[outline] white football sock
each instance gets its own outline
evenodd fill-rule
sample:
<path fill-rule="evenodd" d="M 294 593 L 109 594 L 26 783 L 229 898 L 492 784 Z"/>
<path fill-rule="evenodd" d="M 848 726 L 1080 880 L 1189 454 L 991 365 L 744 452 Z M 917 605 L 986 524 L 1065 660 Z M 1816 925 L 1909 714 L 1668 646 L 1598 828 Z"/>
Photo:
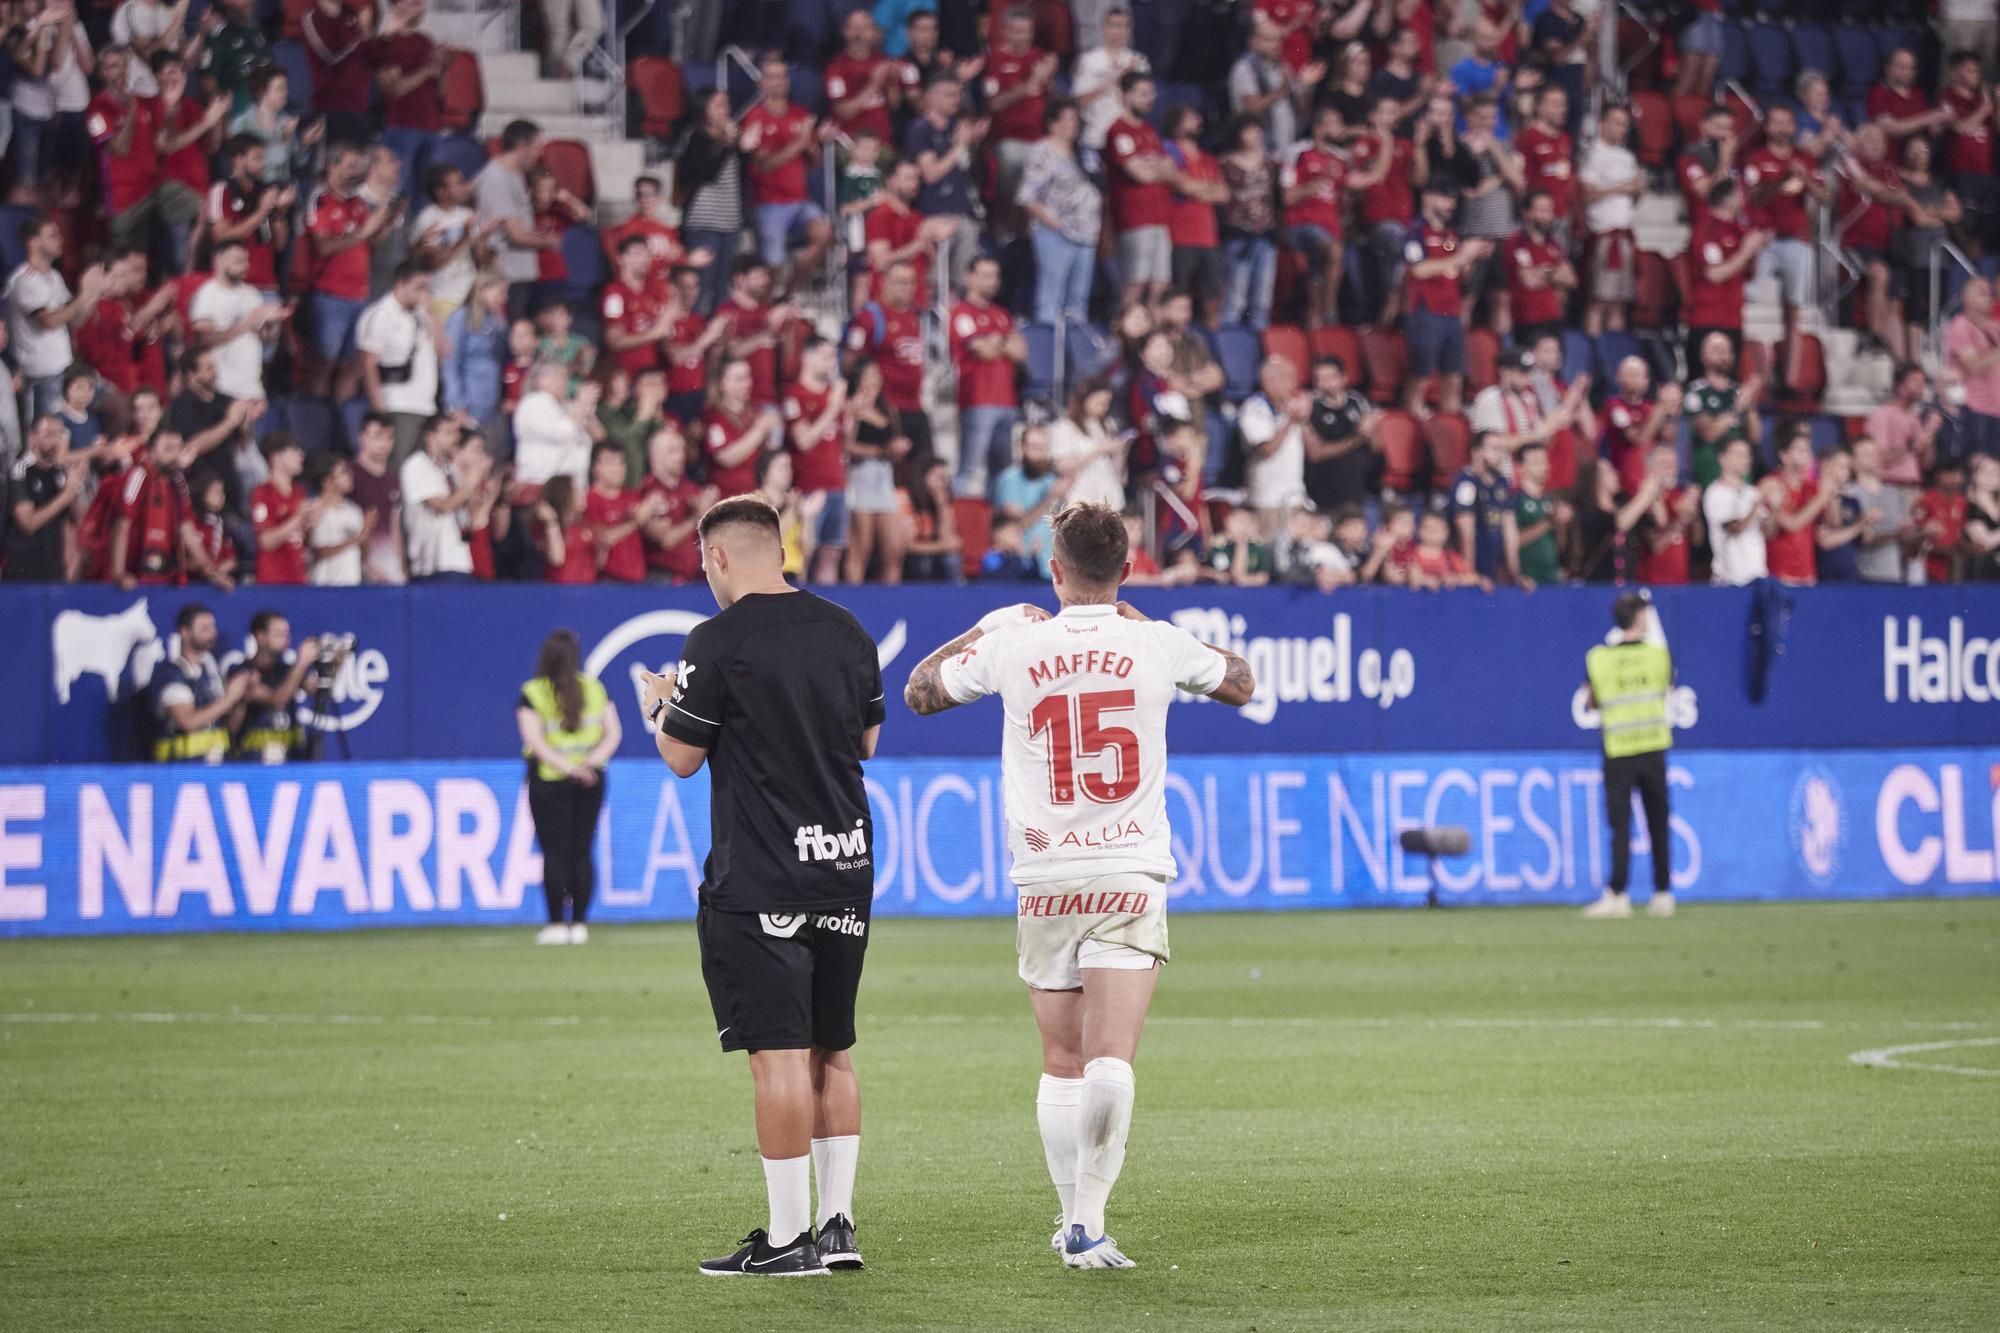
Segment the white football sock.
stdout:
<path fill-rule="evenodd" d="M 775 1247 L 785 1247 L 809 1228 L 811 1218 L 810 1171 L 811 1157 L 803 1156 L 786 1159 L 761 1158 L 766 1179 L 769 1208 L 769 1243 Z"/>
<path fill-rule="evenodd" d="M 1082 1079 L 1059 1078 L 1045 1073 L 1041 1077 L 1037 1097 L 1037 1117 L 1050 1176 L 1059 1196 L 1066 1226 L 1073 1206 L 1078 1154 L 1079 1109 L 1084 1083 Z"/>
<path fill-rule="evenodd" d="M 834 1215 L 844 1215 L 850 1223 L 854 1220 L 852 1197 L 858 1154 L 858 1135 L 813 1138 L 811 1152 L 814 1173 L 818 1187 L 818 1204 L 815 1227 L 823 1227 Z"/>
<path fill-rule="evenodd" d="M 1132 1068 L 1126 1061 L 1101 1056 L 1086 1065 L 1078 1113 L 1079 1137 L 1074 1208 L 1067 1218 L 1071 1224 L 1082 1224 L 1088 1236 L 1097 1237 L 1105 1233 L 1104 1215 L 1110 1192 L 1122 1168 L 1134 1101 L 1135 1084 Z"/>

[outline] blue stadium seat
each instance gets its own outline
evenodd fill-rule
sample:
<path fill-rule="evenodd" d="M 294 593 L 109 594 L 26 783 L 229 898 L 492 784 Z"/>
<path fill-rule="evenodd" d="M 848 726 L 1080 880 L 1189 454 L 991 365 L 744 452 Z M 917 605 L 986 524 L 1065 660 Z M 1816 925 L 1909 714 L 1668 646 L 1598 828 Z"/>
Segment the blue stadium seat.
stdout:
<path fill-rule="evenodd" d="M 1564 352 L 1562 370 L 1562 375 L 1566 382 L 1580 375 L 1591 375 L 1597 388 L 1602 389 L 1603 383 L 1595 377 L 1595 352 L 1590 338 L 1578 329 L 1565 327 L 1562 336 Z"/>
<path fill-rule="evenodd" d="M 1754 89 L 1762 98 L 1788 92 L 1795 69 L 1793 46 L 1785 30 L 1774 24 L 1759 23 L 1749 29 L 1749 47 L 1754 75 Z"/>
<path fill-rule="evenodd" d="M 1752 68 L 1749 33 L 1744 24 L 1733 22 L 1723 24 L 1724 43 L 1717 70 L 1718 80 L 1743 82 L 1751 78 Z"/>
<path fill-rule="evenodd" d="M 11 274 L 26 260 L 25 245 L 21 238 L 21 227 L 38 212 L 23 205 L 0 205 L 0 264 L 7 274 Z"/>
<path fill-rule="evenodd" d="M 478 140 L 464 134 L 442 134 L 429 141 L 418 163 L 418 181 L 431 166 L 446 165 L 456 167 L 469 182 L 482 170 L 487 160 L 486 149 Z"/>
<path fill-rule="evenodd" d="M 1858 127 L 1865 124 L 1870 118 L 1867 111 L 1865 97 L 1858 96 L 1846 101 L 1842 108 L 1844 115 L 1844 123 L 1850 127 Z"/>
<path fill-rule="evenodd" d="M 1823 455 L 1844 441 L 1844 432 L 1841 421 L 1837 417 L 1821 414 L 1808 419 L 1814 455 Z"/>
<path fill-rule="evenodd" d="M 1212 339 L 1216 360 L 1225 373 L 1224 397 L 1227 402 L 1239 403 L 1256 391 L 1261 351 L 1261 343 L 1256 331 L 1242 326 L 1224 326 L 1215 332 Z"/>
<path fill-rule="evenodd" d="M 312 115 L 312 90 L 310 61 L 306 49 L 299 41 L 281 40 L 270 45 L 271 62 L 287 76 L 288 94 L 287 111 L 303 120 Z"/>
<path fill-rule="evenodd" d="M 305 454 L 309 457 L 343 448 L 345 437 L 330 404 L 325 399 L 297 395 L 290 400 L 287 415 L 287 426 L 299 440 Z"/>
<path fill-rule="evenodd" d="M 712 62 L 692 62 L 681 65 L 684 88 L 690 115 L 694 113 L 698 100 L 717 86 L 715 66 Z"/>
<path fill-rule="evenodd" d="M 1072 385 L 1082 379 L 1103 374 L 1118 363 L 1120 355 L 1118 343 L 1104 330 L 1088 323 L 1068 324 L 1066 332 L 1066 355 Z"/>
<path fill-rule="evenodd" d="M 1725 18 L 1739 19 L 1747 16 L 1750 8 L 1749 0 L 1721 0 L 1721 11 Z"/>
<path fill-rule="evenodd" d="M 795 65 L 790 67 L 790 98 L 792 102 L 810 111 L 816 116 L 826 115 L 825 80 L 824 71 L 816 65 Z"/>
<path fill-rule="evenodd" d="M 1914 30 L 1895 26 L 1878 26 L 1873 29 L 1875 42 L 1880 58 L 1884 61 L 1897 50 L 1907 49 L 1921 57 L 1922 47 L 1921 34 Z"/>
<path fill-rule="evenodd" d="M 1618 366 L 1629 356 L 1641 355 L 1638 341 L 1629 331 L 1606 331 L 1597 337 L 1595 349 L 1595 377 L 1598 384 L 1608 386 L 1613 383 Z"/>
<path fill-rule="evenodd" d="M 785 44 L 787 54 L 794 60 L 817 59 L 832 43 L 834 17 L 824 0 L 789 0 L 786 17 Z"/>
<path fill-rule="evenodd" d="M 1060 398 L 1055 376 L 1055 359 L 1056 341 L 1054 327 L 1042 324 L 1028 324 L 1021 329 L 1027 348 L 1027 397 L 1055 400 Z"/>
<path fill-rule="evenodd" d="M 1864 96 L 1869 86 L 1877 77 L 1880 66 L 1880 56 L 1871 30 L 1842 25 L 1832 30 L 1832 39 L 1839 62 L 1839 75 L 1836 91 L 1842 99 L 1851 99 Z"/>
<path fill-rule="evenodd" d="M 1796 70 L 1816 70 L 1828 78 L 1830 83 L 1837 85 L 1839 72 L 1838 59 L 1831 32 L 1823 26 L 1806 24 L 1794 28 L 1790 36 Z"/>
<path fill-rule="evenodd" d="M 1212 125 L 1214 117 L 1210 115 L 1208 93 L 1200 85 L 1185 83 L 1166 83 L 1159 86 L 1155 112 L 1157 118 L 1163 118 L 1167 110 L 1173 106 L 1186 105 L 1192 106 L 1201 112 L 1205 126 Z"/>
<path fill-rule="evenodd" d="M 559 252 L 568 270 L 568 277 L 561 285 L 562 296 L 574 305 L 589 305 L 594 291 L 609 279 L 598 230 L 588 225 L 578 224 L 567 228 L 562 234 Z"/>

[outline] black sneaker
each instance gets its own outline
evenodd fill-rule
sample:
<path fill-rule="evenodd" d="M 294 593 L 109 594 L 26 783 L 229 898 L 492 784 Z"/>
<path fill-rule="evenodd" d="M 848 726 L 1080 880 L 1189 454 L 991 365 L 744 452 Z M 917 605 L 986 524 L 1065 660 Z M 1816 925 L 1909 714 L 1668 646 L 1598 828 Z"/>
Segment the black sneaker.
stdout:
<path fill-rule="evenodd" d="M 744 1239 L 741 1248 L 731 1255 L 702 1262 L 699 1266 L 702 1275 L 787 1277 L 825 1275 L 828 1271 L 814 1243 L 812 1231 L 803 1232 L 784 1247 L 771 1246 L 764 1228 L 752 1230 Z"/>
<path fill-rule="evenodd" d="M 830 1269 L 860 1270 L 864 1265 L 856 1243 L 854 1224 L 845 1214 L 836 1214 L 817 1230 L 816 1247 L 825 1266 Z"/>

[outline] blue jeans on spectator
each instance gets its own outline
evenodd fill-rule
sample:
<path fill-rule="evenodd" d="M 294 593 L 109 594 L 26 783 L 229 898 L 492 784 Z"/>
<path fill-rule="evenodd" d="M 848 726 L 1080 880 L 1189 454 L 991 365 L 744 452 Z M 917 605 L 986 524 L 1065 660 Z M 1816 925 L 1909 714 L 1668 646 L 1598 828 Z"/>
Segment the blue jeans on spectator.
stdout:
<path fill-rule="evenodd" d="M 441 136 L 435 132 L 402 127 L 384 127 L 380 134 L 381 143 L 396 155 L 401 165 L 402 191 L 416 201 L 428 198 L 424 183 L 417 175 L 419 165 L 426 165 L 430 149 Z"/>
<path fill-rule="evenodd" d="M 1371 317 L 1378 318 L 1391 293 L 1399 289 L 1404 273 L 1403 249 L 1409 233 L 1408 224 L 1396 221 L 1381 221 L 1369 225 L 1368 234 L 1372 263 L 1368 266 L 1369 288 L 1366 298 Z"/>
<path fill-rule="evenodd" d="M 1016 408 L 1001 406 L 966 407 L 959 414 L 959 461 L 952 492 L 959 498 L 986 498 L 992 482 L 1012 461 L 1012 431 L 1019 414 Z"/>
<path fill-rule="evenodd" d="M 27 411 L 24 425 L 31 423 L 34 417 L 44 414 L 57 412 L 61 404 L 61 387 L 64 371 L 48 376 L 24 378 L 23 395 Z"/>
<path fill-rule="evenodd" d="M 707 249 L 712 255 L 711 263 L 698 271 L 701 276 L 699 314 L 710 315 L 729 293 L 729 271 L 739 243 L 739 233 L 691 229 L 683 232 L 683 243 L 688 251 Z"/>
<path fill-rule="evenodd" d="M 314 350 L 326 361 L 333 362 L 354 350 L 354 332 L 361 314 L 367 303 L 363 300 L 337 297 L 321 292 L 313 292 L 309 301 L 311 342 Z"/>
<path fill-rule="evenodd" d="M 48 120 L 30 116 L 14 110 L 14 162 L 13 183 L 18 186 L 32 186 L 39 181 L 42 170 L 42 145 Z"/>
<path fill-rule="evenodd" d="M 1268 326 L 1275 281 L 1275 244 L 1269 236 L 1225 231 L 1222 238 L 1228 281 L 1222 320 L 1225 325 L 1243 325 L 1260 329 Z"/>
<path fill-rule="evenodd" d="M 1060 316 L 1074 322 L 1087 322 L 1089 300 L 1095 264 L 1095 247 L 1070 240 L 1060 232 L 1036 222 L 1030 225 L 1036 262 L 1035 322 L 1054 326 Z"/>

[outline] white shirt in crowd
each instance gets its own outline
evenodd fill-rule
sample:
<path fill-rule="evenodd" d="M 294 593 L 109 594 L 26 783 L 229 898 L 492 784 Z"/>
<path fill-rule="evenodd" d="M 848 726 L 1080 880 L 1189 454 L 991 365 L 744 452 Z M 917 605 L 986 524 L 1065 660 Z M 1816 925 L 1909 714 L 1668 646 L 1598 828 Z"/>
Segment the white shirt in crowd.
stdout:
<path fill-rule="evenodd" d="M 1600 141 L 1592 146 L 1583 161 L 1579 174 L 1580 181 L 1597 190 L 1611 189 L 1639 178 L 1641 169 L 1635 155 L 1629 148 L 1610 146 Z M 1635 212 L 1635 200 L 1629 194 L 1620 193 L 1601 196 L 1588 207 L 1587 224 L 1591 234 L 1600 235 L 1632 229 Z"/>
<path fill-rule="evenodd" d="M 421 303 L 415 308 L 402 306 L 391 290 L 364 310 L 356 326 L 356 345 L 359 351 L 375 354 L 383 380 L 382 397 L 387 412 L 428 416 L 437 410 L 439 379 L 437 351 L 429 314 Z M 398 383 L 390 382 L 390 370 L 406 366 L 410 373 Z"/>
<path fill-rule="evenodd" d="M 580 486 L 585 483 L 591 442 L 588 432 L 572 418 L 567 403 L 546 392 L 538 390 L 523 394 L 512 419 L 515 442 L 515 481 L 525 485 L 540 485 L 559 473 L 572 476 Z"/>
<path fill-rule="evenodd" d="M 455 488 L 452 476 L 425 452 L 417 451 L 404 461 L 399 475 L 402 503 L 402 522 L 411 579 L 443 573 L 471 573 L 472 563 L 469 546 L 462 531 L 460 513 L 439 513 L 424 502 L 449 497 Z"/>
<path fill-rule="evenodd" d="M 1236 422 L 1246 448 L 1246 504 L 1255 509 L 1281 509 L 1298 504 L 1305 496 L 1305 450 L 1302 424 L 1290 418 L 1261 392 L 1245 400 Z M 1268 455 L 1260 456 L 1254 451 L 1277 436 L 1278 444 Z"/>
<path fill-rule="evenodd" d="M 1167 712 L 1177 689 L 1205 694 L 1220 686 L 1227 669 L 1224 659 L 1177 625 L 1124 619 L 1113 605 L 1072 606 L 1040 623 L 1016 622 L 982 636 L 967 651 L 944 662 L 939 679 L 947 693 L 962 704 L 997 693 L 1004 703 L 1002 773 L 1013 882 L 1021 885 L 1080 880 L 1123 873 L 1176 875 L 1165 795 Z"/>
<path fill-rule="evenodd" d="M 1078 143 L 1086 147 L 1102 150 L 1109 127 L 1123 113 L 1118 84 L 1123 75 L 1131 70 L 1150 71 L 1149 62 L 1144 55 L 1130 48 L 1114 53 L 1101 46 L 1086 51 L 1077 59 L 1072 77 L 1073 95 L 1079 99 L 1100 87 L 1108 87 L 1109 91 L 1084 106 Z"/>
<path fill-rule="evenodd" d="M 11 274 L 5 292 L 8 320 L 9 343 L 17 371 L 29 379 L 39 379 L 62 374 L 74 359 L 69 326 L 60 324 L 49 330 L 30 317 L 39 312 L 63 309 L 74 297 L 60 273 L 53 268 L 42 273 L 24 263 Z"/>
<path fill-rule="evenodd" d="M 87 110 L 92 96 L 90 80 L 81 67 L 77 54 L 94 55 L 92 45 L 80 23 L 71 28 L 72 41 L 51 51 L 46 79 L 53 101 L 54 111 L 58 113 L 82 113 Z"/>
<path fill-rule="evenodd" d="M 137 41 L 158 41 L 176 27 L 174 7 L 149 0 L 125 0 L 114 13 L 109 30 L 112 44 L 130 48 Z M 135 53 L 128 62 L 127 90 L 137 97 L 156 97 L 160 91 L 149 62 Z M 167 45 L 177 50 L 180 43 L 176 40 Z"/>
<path fill-rule="evenodd" d="M 444 265 L 430 272 L 432 301 L 441 305 L 459 306 L 469 298 L 476 276 L 476 268 L 471 245 L 460 250 Z M 432 203 L 417 214 L 410 228 L 412 238 L 420 239 L 435 229 L 437 234 L 430 244 L 447 248 L 456 244 L 476 222 L 476 216 L 469 207 L 444 208 Z"/>
<path fill-rule="evenodd" d="M 1089 503 L 1105 505 L 1122 510 L 1125 502 L 1125 483 L 1117 454 L 1100 455 L 1075 471 L 1066 503 Z M 1065 416 L 1057 420 L 1050 432 L 1051 459 L 1060 467 L 1085 457 L 1109 442 L 1112 438 L 1101 422 L 1095 429 L 1087 431 Z"/>
<path fill-rule="evenodd" d="M 1725 477 L 1709 484 L 1703 498 L 1703 513 L 1707 525 L 1712 553 L 1712 582 L 1718 585 L 1743 586 L 1768 575 L 1766 539 L 1761 521 L 1752 521 L 1732 536 L 1726 526 L 1755 513 L 1763 502 L 1758 490 L 1747 482 L 1733 482 Z"/>
<path fill-rule="evenodd" d="M 309 533 L 308 543 L 311 548 L 331 547 L 354 540 L 361 533 L 364 523 L 364 512 L 350 500 L 343 498 L 323 503 L 320 515 Z M 348 587 L 360 585 L 363 574 L 363 555 L 360 545 L 356 544 L 336 555 L 313 559 L 308 577 L 311 585 Z"/>
<path fill-rule="evenodd" d="M 264 345 L 260 334 L 246 328 L 237 335 L 208 349 L 216 369 L 217 389 L 228 397 L 262 400 L 267 396 L 262 381 Z M 244 282 L 230 284 L 214 277 L 197 290 L 189 305 L 188 323 L 209 323 L 219 330 L 238 325 L 265 305 L 260 290 Z"/>

